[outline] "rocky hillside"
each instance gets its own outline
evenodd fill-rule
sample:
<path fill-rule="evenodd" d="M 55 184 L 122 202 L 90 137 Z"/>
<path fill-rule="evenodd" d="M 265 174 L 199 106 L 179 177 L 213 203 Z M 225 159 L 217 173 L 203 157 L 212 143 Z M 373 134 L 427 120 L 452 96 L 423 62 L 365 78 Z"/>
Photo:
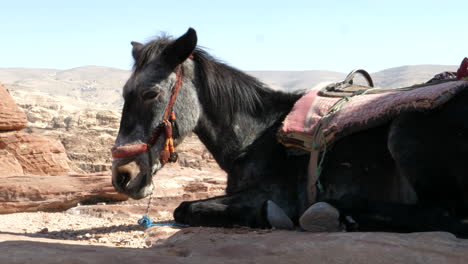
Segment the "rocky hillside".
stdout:
<path fill-rule="evenodd" d="M 67 152 L 68 157 L 71 161 L 72 166 L 75 170 L 87 172 L 96 172 L 109 170 L 111 160 L 110 153 L 110 149 L 114 142 L 119 125 L 120 115 L 116 110 L 109 110 L 98 105 L 89 105 L 80 100 L 74 101 L 69 98 L 61 96 L 51 96 L 38 92 L 17 91 L 11 92 L 20 106 L 25 112 L 28 120 L 27 131 L 57 139 L 63 144 Z"/>
<path fill-rule="evenodd" d="M 10 90 L 15 91 L 39 92 L 54 96 L 64 96 L 76 101 L 86 102 L 89 106 L 104 105 L 106 109 L 120 109 L 122 105 L 121 90 L 124 84 L 130 75 L 129 71 L 106 67 L 90 66 L 86 66 L 66 70 L 44 69 L 4 68 L 0 68 L 0 79 Z M 341 81 L 347 73 L 314 70 L 316 71 L 252 71 L 248 73 L 258 78 L 275 89 L 291 91 L 308 89 L 322 82 L 335 81 Z M 371 74 L 374 78 L 377 85 L 386 88 L 392 88 L 405 86 L 426 81 L 439 72 L 456 70 L 458 66 L 436 65 L 419 65 L 415 66 L 405 66 L 383 70 Z"/>

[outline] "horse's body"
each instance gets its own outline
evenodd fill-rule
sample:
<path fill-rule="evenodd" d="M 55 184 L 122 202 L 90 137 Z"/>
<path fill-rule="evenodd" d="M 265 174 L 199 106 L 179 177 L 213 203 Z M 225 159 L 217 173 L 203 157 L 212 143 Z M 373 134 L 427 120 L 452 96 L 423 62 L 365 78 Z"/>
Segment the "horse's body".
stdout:
<path fill-rule="evenodd" d="M 175 73 L 180 68 L 183 74 L 182 85 L 173 109 L 177 116 L 175 138 L 176 146 L 191 131 L 195 132 L 228 175 L 226 195 L 198 201 L 184 202 L 175 210 L 174 217 L 177 222 L 191 225 L 232 227 L 236 225 L 265 228 L 273 226 L 269 217 L 272 202 L 284 211 L 285 215 L 295 224 L 307 208 L 307 166 L 310 153 L 302 152 L 294 153 L 278 143 L 276 136 L 282 121 L 301 95 L 273 91 L 255 79 L 214 59 L 202 50 L 196 49 L 196 33 L 191 29 L 176 41 L 163 37 L 145 45 L 134 43 L 135 70 L 124 88 L 125 102 L 119 134 L 116 143 L 117 147 L 146 142 L 160 122 L 177 78 Z M 458 221 L 468 213 L 468 176 L 468 167 L 464 160 L 468 155 L 468 104 L 468 93 L 464 92 L 440 109 L 429 113 L 411 113 L 400 116 L 390 123 L 377 128 L 354 134 L 339 141 L 326 153 L 321 178 L 325 191 L 318 196 L 318 200 L 327 201 L 337 207 L 343 216 L 351 216 L 360 224 L 360 230 L 421 231 L 430 230 L 444 230 L 468 236 L 468 228 Z M 148 151 L 127 157 L 115 158 L 113 164 L 113 183 L 116 189 L 138 199 L 150 195 L 152 175 L 162 167 L 159 156 L 164 144 L 164 135 L 150 145 Z"/>

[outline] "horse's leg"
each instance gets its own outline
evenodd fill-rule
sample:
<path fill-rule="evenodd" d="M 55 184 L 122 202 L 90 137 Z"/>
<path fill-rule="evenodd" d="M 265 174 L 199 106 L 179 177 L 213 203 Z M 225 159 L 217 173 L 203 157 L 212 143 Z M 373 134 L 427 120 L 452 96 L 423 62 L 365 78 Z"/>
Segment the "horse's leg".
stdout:
<path fill-rule="evenodd" d="M 427 208 L 439 208 L 443 211 L 442 215 L 435 215 L 431 218 L 421 219 L 422 226 L 427 222 L 431 223 L 433 230 L 446 230 L 461 236 L 468 236 L 467 225 L 460 222 L 460 218 L 467 217 L 468 211 L 468 167 L 465 162 L 468 157 L 468 120 L 466 116 L 468 112 L 467 104 L 468 94 L 463 93 L 439 110 L 429 113 L 410 113 L 402 115 L 393 122 L 389 136 L 389 148 L 401 174 L 409 180 L 417 194 L 419 204 Z M 448 220 L 448 218 L 456 218 L 456 221 Z"/>
<path fill-rule="evenodd" d="M 229 227 L 240 226 L 245 226 L 257 228 L 268 228 L 273 227 L 289 229 L 293 227 L 290 217 L 294 219 L 293 213 L 294 207 L 288 200 L 288 197 L 282 196 L 279 186 L 271 187 L 267 189 L 255 188 L 231 194 L 202 200 L 182 202 L 174 212 L 174 218 L 179 223 L 195 226 Z"/>
<path fill-rule="evenodd" d="M 359 231 L 376 231 L 399 232 L 448 231 L 460 237 L 468 237 L 468 225 L 460 222 L 458 218 L 448 215 L 441 209 L 414 204 L 413 205 L 388 202 L 371 201 L 362 197 L 354 196 L 346 196 L 339 200 L 333 200 L 327 201 L 340 211 L 340 217 L 343 222 L 345 217 L 350 216 L 357 222 Z"/>

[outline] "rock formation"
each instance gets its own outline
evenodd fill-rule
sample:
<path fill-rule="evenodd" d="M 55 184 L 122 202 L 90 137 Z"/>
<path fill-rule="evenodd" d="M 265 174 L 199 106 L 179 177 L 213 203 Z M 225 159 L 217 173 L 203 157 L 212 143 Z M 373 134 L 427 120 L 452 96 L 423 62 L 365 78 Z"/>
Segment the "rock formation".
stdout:
<path fill-rule="evenodd" d="M 20 130 L 26 127 L 27 121 L 26 116 L 22 110 L 18 108 L 14 100 L 10 95 L 8 90 L 1 84 L 0 85 L 0 131 L 5 131 Z"/>
<path fill-rule="evenodd" d="M 6 176 L 27 174 L 44 175 L 57 175 L 72 172 L 69 166 L 67 157 L 63 145 L 55 140 L 40 136 L 36 136 L 20 131 L 26 126 L 27 122 L 25 113 L 17 107 L 13 99 L 4 86 L 0 85 L 0 95 L 2 99 L 0 103 L 0 176 Z"/>
<path fill-rule="evenodd" d="M 33 135 L 19 131 L 10 132 L 0 133 L 0 149 L 7 153 L 8 156 L 14 156 L 16 160 L 22 167 L 22 173 L 26 174 L 41 175 L 57 175 L 66 174 L 72 172 L 69 166 L 67 157 L 63 145 L 59 142 L 55 140 L 40 136 Z M 6 171 L 5 173 L 11 175 L 11 172 Z"/>
<path fill-rule="evenodd" d="M 79 202 L 84 202 L 92 200 L 104 200 L 119 201 L 128 199 L 125 195 L 118 194 L 113 190 L 109 174 L 87 175 L 75 175 L 75 171 L 70 166 L 65 149 L 60 141 L 50 138 L 20 131 L 26 126 L 27 122 L 25 113 L 19 109 L 5 87 L 0 84 L 0 95 L 2 99 L 0 103 L 0 213 L 42 210 L 64 210 L 74 206 Z"/>

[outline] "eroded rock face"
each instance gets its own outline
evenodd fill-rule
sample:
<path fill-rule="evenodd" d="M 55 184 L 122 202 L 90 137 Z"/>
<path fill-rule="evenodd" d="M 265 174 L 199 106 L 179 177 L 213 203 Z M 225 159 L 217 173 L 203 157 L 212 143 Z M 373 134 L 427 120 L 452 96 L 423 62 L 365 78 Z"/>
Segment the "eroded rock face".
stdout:
<path fill-rule="evenodd" d="M 72 172 L 69 166 L 67 157 L 63 145 L 59 142 L 55 140 L 22 132 L 8 132 L 4 133 L 0 133 L 0 149 L 13 155 L 22 168 L 23 173 L 37 175 L 57 175 L 66 174 Z M 7 155 L 11 158 L 13 156 Z"/>
<path fill-rule="evenodd" d="M 128 199 L 127 195 L 119 194 L 112 187 L 109 174 L 71 174 L 58 176 L 42 175 L 0 176 L 0 214 L 20 212 L 45 211 L 62 211 L 75 206 L 79 203 L 95 203 L 101 201 L 122 201 Z"/>
<path fill-rule="evenodd" d="M 0 149 L 0 175 L 6 176 L 17 175 L 23 175 L 24 173 L 22 166 L 13 154 L 3 149 Z"/>
<path fill-rule="evenodd" d="M 20 130 L 26 127 L 27 121 L 25 113 L 18 107 L 8 91 L 1 83 L 0 85 L 0 131 L 5 131 Z"/>

